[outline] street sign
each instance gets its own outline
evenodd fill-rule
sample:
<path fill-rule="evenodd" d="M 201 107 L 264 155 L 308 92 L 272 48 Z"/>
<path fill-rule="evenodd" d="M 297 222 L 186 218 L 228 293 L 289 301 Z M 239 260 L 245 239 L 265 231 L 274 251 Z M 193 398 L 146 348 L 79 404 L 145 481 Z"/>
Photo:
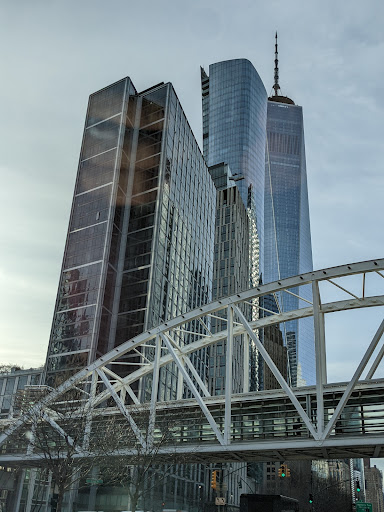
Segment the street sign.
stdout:
<path fill-rule="evenodd" d="M 370 503 L 360 502 L 356 502 L 356 512 L 371 512 L 373 511 L 372 504 Z"/>
<path fill-rule="evenodd" d="M 87 478 L 86 481 L 87 484 L 96 485 L 104 483 L 102 479 L 92 478 Z"/>
<path fill-rule="evenodd" d="M 225 505 L 226 503 L 226 501 L 224 497 L 216 497 L 215 500 L 215 504 L 218 505 Z"/>

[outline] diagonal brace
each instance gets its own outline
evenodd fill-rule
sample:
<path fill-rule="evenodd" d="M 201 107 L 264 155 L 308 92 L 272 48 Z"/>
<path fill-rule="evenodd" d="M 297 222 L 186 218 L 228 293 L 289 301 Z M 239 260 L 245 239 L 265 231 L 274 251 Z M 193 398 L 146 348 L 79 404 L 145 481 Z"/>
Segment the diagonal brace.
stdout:
<path fill-rule="evenodd" d="M 267 351 L 253 331 L 240 309 L 235 305 L 232 306 L 250 337 L 255 343 L 262 356 L 282 388 L 287 394 L 298 413 L 312 435 L 317 441 L 319 437 L 311 421 L 293 392 L 278 369 Z"/>
<path fill-rule="evenodd" d="M 124 383 L 122 378 L 106 367 L 104 367 L 103 371 L 111 376 L 121 383 L 122 383 L 124 388 L 128 393 L 131 398 L 136 405 L 139 405 L 140 403 L 137 397 L 134 393 L 132 389 L 129 385 Z"/>
<path fill-rule="evenodd" d="M 190 359 L 188 355 L 183 356 L 183 360 L 186 364 L 194 377 L 199 385 L 201 389 L 206 397 L 210 397 L 211 396 L 206 386 L 197 372 Z"/>
<path fill-rule="evenodd" d="M 101 378 L 106 387 L 115 401 L 120 411 L 123 415 L 129 422 L 132 429 L 138 441 L 145 450 L 146 448 L 146 444 L 144 439 L 137 425 L 113 387 L 110 383 L 103 371 L 98 368 L 96 368 L 97 373 Z"/>
<path fill-rule="evenodd" d="M 42 417 L 46 422 L 50 424 L 52 428 L 58 432 L 66 441 L 72 447 L 80 454 L 84 453 L 82 449 L 76 446 L 76 444 L 72 437 L 67 434 L 62 427 L 61 427 L 46 413 L 42 413 Z"/>
<path fill-rule="evenodd" d="M 222 434 L 219 430 L 217 425 L 209 410 L 203 400 L 196 387 L 190 377 L 178 355 L 175 350 L 170 340 L 161 332 L 160 335 L 166 345 L 174 360 L 185 381 L 193 394 L 199 405 L 202 411 L 206 417 L 220 444 L 224 446 L 225 444 Z"/>
<path fill-rule="evenodd" d="M 384 319 L 380 325 L 375 334 L 354 375 L 349 383 L 334 412 L 325 429 L 321 439 L 325 440 L 329 435 L 336 422 L 344 408 L 352 393 L 354 388 L 366 366 L 376 347 L 380 339 L 384 332 Z"/>
<path fill-rule="evenodd" d="M 372 366 L 368 372 L 366 376 L 367 381 L 368 380 L 372 379 L 372 378 L 378 367 L 380 363 L 383 358 L 384 352 L 384 345 L 383 345 L 378 354 Z"/>

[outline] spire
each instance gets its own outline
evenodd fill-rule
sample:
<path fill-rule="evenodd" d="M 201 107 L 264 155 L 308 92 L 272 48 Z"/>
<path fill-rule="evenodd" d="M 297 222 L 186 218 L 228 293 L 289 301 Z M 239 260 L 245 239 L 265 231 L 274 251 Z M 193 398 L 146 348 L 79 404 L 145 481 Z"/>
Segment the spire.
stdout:
<path fill-rule="evenodd" d="M 279 78 L 278 55 L 278 49 L 277 34 L 276 30 L 275 39 L 275 57 L 274 80 L 274 84 L 272 88 L 274 91 L 274 95 L 269 97 L 268 100 L 270 101 L 295 105 L 294 101 L 286 96 L 282 96 L 280 87 L 279 82 Z"/>
<path fill-rule="evenodd" d="M 278 91 L 280 90 L 279 81 L 279 77 L 278 58 L 278 47 L 277 36 L 277 32 L 276 30 L 275 39 L 275 58 L 274 79 L 274 83 L 273 88 L 275 92 L 275 96 L 279 96 Z"/>

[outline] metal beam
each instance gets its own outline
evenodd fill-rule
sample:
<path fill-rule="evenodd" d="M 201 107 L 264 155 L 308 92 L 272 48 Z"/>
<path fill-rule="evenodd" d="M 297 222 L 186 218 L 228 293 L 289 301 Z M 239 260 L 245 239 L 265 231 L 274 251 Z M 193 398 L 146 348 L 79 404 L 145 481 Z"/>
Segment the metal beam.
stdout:
<path fill-rule="evenodd" d="M 225 395 L 225 403 L 224 426 L 224 436 L 225 444 L 229 445 L 231 441 L 231 410 L 232 388 L 232 375 L 233 353 L 233 339 L 234 317 L 234 312 L 231 306 L 228 306 L 227 311 L 227 325 L 228 335 L 226 343 L 226 364 Z"/>
<path fill-rule="evenodd" d="M 32 410 L 36 411 L 54 402 L 58 397 L 90 376 L 96 369 L 117 361 L 127 353 L 153 341 L 156 334 L 180 327 L 191 321 L 204 318 L 233 304 L 238 305 L 250 300 L 256 300 L 263 295 L 278 293 L 316 281 L 318 282 L 358 274 L 364 274 L 375 272 L 382 276 L 384 268 L 384 258 L 371 261 L 351 264 L 312 272 L 260 286 L 219 300 L 196 309 L 171 320 L 160 326 L 143 333 L 119 346 L 70 378 L 35 406 Z M 365 307 L 384 305 L 384 296 L 340 301 L 322 305 L 322 313 Z M 307 317 L 313 315 L 313 309 L 310 307 L 258 320 L 249 324 L 254 329 L 295 319 Z M 213 344 L 227 336 L 228 332 L 224 331 L 215 335 L 203 338 L 181 349 L 184 356 L 196 350 Z M 115 383 L 112 387 L 116 393 L 120 391 L 124 385 L 128 385 L 153 371 L 153 364 L 145 366 L 123 379 L 123 383 Z M 0 436 L 0 445 L 28 419 L 27 414 Z M 111 395 L 109 388 L 108 390 L 99 394 L 96 400 L 100 403 Z M 233 330 L 233 336 L 243 334 L 247 330 L 236 325 Z M 164 356 L 160 362 L 160 367 L 164 366 L 171 361 L 172 357 Z"/>
<path fill-rule="evenodd" d="M 151 396 L 150 407 L 149 421 L 148 432 L 148 442 L 152 448 L 153 442 L 153 435 L 155 426 L 156 406 L 157 401 L 158 397 L 159 377 L 159 373 L 160 369 L 159 363 L 161 354 L 161 341 L 159 336 L 156 336 L 155 347 L 154 365 Z"/>
<path fill-rule="evenodd" d="M 384 352 L 384 344 L 383 344 L 376 358 L 367 374 L 366 379 L 368 380 L 372 379 L 372 378 L 378 367 L 383 358 Z"/>
<path fill-rule="evenodd" d="M 205 384 L 202 380 L 200 376 L 197 372 L 192 363 L 188 355 L 185 356 L 181 359 L 185 362 L 188 368 L 191 372 L 194 378 L 195 378 L 205 397 L 210 397 L 211 395 L 208 390 Z"/>
<path fill-rule="evenodd" d="M 132 417 L 112 386 L 104 373 L 100 368 L 95 369 L 105 385 L 109 390 L 113 399 L 114 399 L 120 411 L 123 415 L 129 422 L 133 432 L 138 441 L 145 450 L 146 448 L 146 443 L 140 431 Z"/>
<path fill-rule="evenodd" d="M 378 343 L 384 331 L 384 319 L 378 328 L 374 337 L 362 359 L 352 379 L 348 385 L 335 411 L 327 425 L 321 438 L 322 440 L 328 437 L 331 431 L 345 406 L 352 393 L 355 386 Z"/>
<path fill-rule="evenodd" d="M 313 306 L 314 331 L 315 353 L 316 377 L 316 389 L 317 411 L 317 431 L 320 438 L 324 429 L 324 411 L 323 388 L 324 384 L 326 384 L 326 365 L 325 356 L 326 352 L 325 339 L 324 316 L 321 310 L 321 301 L 319 287 L 319 283 L 315 280 L 312 284 Z"/>
<path fill-rule="evenodd" d="M 242 313 L 236 305 L 234 309 L 245 327 L 250 337 L 255 343 L 266 363 L 271 370 L 277 381 L 287 394 L 298 413 L 301 418 L 314 438 L 314 439 L 318 439 L 318 435 L 312 423 L 291 389 L 266 350 L 252 330 L 249 324 Z"/>
<path fill-rule="evenodd" d="M 323 313 L 327 313 L 366 307 L 372 307 L 384 305 L 384 295 L 382 296 L 370 297 L 365 299 L 342 301 L 331 303 L 322 304 L 322 309 Z M 249 323 L 253 330 L 280 323 L 292 320 L 310 317 L 313 313 L 313 308 L 309 307 L 297 310 L 292 312 L 284 313 L 280 315 L 276 314 L 274 318 L 270 317 L 263 318 Z M 209 338 L 204 338 L 181 348 L 181 352 L 185 355 L 209 346 L 227 338 L 227 330 L 215 334 Z M 133 372 L 124 378 L 124 383 L 131 384 L 146 375 L 152 372 L 153 367 L 149 365 Z M 162 367 L 172 361 L 172 357 L 169 354 L 161 358 L 160 366 Z M 237 325 L 234 329 L 234 335 L 237 336 L 246 332 L 245 328 Z M 110 394 L 106 391 L 98 396 L 97 403 L 103 402 Z M 117 391 L 121 388 L 122 384 L 116 383 L 113 388 Z M 157 332 L 162 332 L 160 326 Z M 147 335 L 152 336 L 152 330 Z"/>
<path fill-rule="evenodd" d="M 160 332 L 160 335 L 170 352 L 183 377 L 185 382 L 191 391 L 205 416 L 207 419 L 218 440 L 221 445 L 225 445 L 224 439 L 216 423 L 194 384 L 185 369 L 179 357 L 167 336 Z"/>
<path fill-rule="evenodd" d="M 249 341 L 249 337 L 247 333 L 244 333 L 243 336 L 243 393 L 248 393 L 250 389 L 250 379 L 249 375 L 250 369 L 250 359 L 249 354 L 250 348 Z"/>

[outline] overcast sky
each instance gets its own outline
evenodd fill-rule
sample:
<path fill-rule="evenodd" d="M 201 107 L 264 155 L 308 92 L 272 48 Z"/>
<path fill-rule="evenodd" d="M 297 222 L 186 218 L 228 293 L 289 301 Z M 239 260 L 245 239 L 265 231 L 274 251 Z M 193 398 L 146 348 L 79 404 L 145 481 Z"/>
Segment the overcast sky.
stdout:
<path fill-rule="evenodd" d="M 383 21 L 384 5 L 380 0 L 337 2 L 330 0 L 313 1 L 241 0 L 172 0 L 136 2 L 129 0 L 20 0 L 0 3 L 0 44 L 2 76 L 0 83 L 0 167 L 1 177 L 0 200 L 1 225 L 0 280 L 0 361 L 33 366 L 43 364 L 47 347 L 72 198 L 85 114 L 89 94 L 125 76 L 130 76 L 139 92 L 161 81 L 173 83 L 197 139 L 201 139 L 200 64 L 207 69 L 210 63 L 235 58 L 247 58 L 255 65 L 269 94 L 273 83 L 274 33 L 279 32 L 280 82 L 282 92 L 304 107 L 307 165 L 314 265 L 318 268 L 383 257 L 382 217 L 384 185 L 383 113 L 384 49 Z M 344 322 L 328 322 L 335 329 L 328 357 L 330 380 L 349 379 L 365 344 L 374 333 L 381 320 L 381 310 L 347 317 Z"/>

